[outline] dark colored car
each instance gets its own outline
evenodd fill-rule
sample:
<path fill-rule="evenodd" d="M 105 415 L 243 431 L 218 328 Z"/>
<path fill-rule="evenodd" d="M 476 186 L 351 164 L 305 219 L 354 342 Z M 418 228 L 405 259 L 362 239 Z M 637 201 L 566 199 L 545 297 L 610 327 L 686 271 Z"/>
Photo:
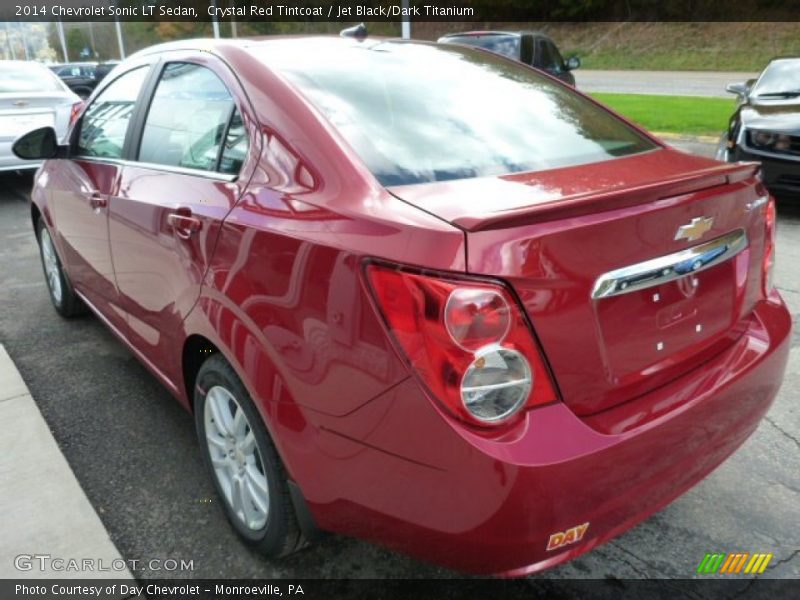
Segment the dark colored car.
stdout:
<path fill-rule="evenodd" d="M 520 575 L 565 562 L 619 535 L 692 487 L 737 449 L 757 427 L 780 387 L 791 343 L 791 316 L 770 279 L 775 251 L 775 208 L 752 163 L 728 164 L 679 152 L 542 72 L 495 54 L 459 45 L 338 38 L 297 38 L 268 40 L 195 40 L 156 46 L 130 57 L 100 85 L 61 146 L 47 127 L 21 137 L 13 147 L 23 158 L 48 159 L 35 177 L 31 211 L 52 304 L 66 318 L 90 308 L 194 416 L 200 447 L 226 516 L 243 540 L 271 557 L 302 547 L 317 528 L 371 540 L 464 571 Z"/>
<path fill-rule="evenodd" d="M 565 61 L 555 43 L 546 35 L 540 32 L 532 32 L 472 31 L 469 32 L 449 34 L 439 38 L 438 43 L 451 44 L 459 44 L 480 47 L 503 55 L 542 70 L 574 87 L 575 79 L 571 71 L 580 67 L 580 59 L 575 55 Z"/>
<path fill-rule="evenodd" d="M 735 161 L 753 160 L 761 162 L 766 185 L 774 195 L 780 198 L 800 199 L 800 57 L 773 59 L 758 79 L 729 85 L 727 90 L 737 95 L 739 100 L 737 108 L 730 120 L 729 128 L 720 141 L 717 156 L 720 160 Z"/>
<path fill-rule="evenodd" d="M 49 66 L 50 69 L 75 93 L 83 100 L 89 97 L 97 85 L 120 61 L 109 61 L 102 63 L 69 63 Z"/>
<path fill-rule="evenodd" d="M 66 64 L 52 65 L 48 66 L 71 90 L 81 98 L 85 99 L 92 93 L 98 82 L 95 72 L 98 63 L 64 63 Z"/>

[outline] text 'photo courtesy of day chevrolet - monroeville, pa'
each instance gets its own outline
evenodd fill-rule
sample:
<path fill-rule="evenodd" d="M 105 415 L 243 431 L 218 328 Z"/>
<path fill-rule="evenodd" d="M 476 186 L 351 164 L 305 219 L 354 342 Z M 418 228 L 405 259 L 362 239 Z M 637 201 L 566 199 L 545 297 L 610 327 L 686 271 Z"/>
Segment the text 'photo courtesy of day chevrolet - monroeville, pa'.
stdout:
<path fill-rule="evenodd" d="M 800 589 L 800 2 L 597 0 L 7 0 L 0 7 L 0 600 L 274 600 L 650 599 L 795 599 Z"/>

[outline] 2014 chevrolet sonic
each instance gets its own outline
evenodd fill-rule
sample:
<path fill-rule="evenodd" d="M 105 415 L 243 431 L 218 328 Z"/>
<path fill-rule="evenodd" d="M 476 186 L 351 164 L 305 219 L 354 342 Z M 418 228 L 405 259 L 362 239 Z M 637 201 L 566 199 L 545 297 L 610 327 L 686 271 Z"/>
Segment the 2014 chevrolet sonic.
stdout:
<path fill-rule="evenodd" d="M 200 445 L 230 523 L 246 542 L 275 558 L 300 548 L 317 528 L 360 537 L 460 570 L 515 576 L 556 565 L 606 542 L 667 504 L 711 472 L 754 431 L 778 390 L 789 351 L 790 316 L 771 280 L 775 249 L 775 208 L 753 163 L 726 164 L 678 152 L 556 79 L 503 57 L 473 48 L 391 40 L 304 38 L 263 41 L 191 41 L 152 47 L 124 61 L 103 81 L 75 121 L 65 146 L 47 128 L 33 131 L 14 144 L 22 158 L 48 158 L 36 177 L 30 207 L 52 303 L 65 318 L 91 308 L 194 416 Z"/>

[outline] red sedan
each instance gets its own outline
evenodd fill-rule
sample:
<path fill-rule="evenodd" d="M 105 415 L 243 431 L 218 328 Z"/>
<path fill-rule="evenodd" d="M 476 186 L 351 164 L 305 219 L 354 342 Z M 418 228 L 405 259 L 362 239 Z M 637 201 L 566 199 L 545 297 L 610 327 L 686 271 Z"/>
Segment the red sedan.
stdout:
<path fill-rule="evenodd" d="M 506 58 L 466 47 L 395 41 L 323 38 L 258 41 L 194 41 L 151 47 L 120 64 L 97 88 L 63 146 L 44 128 L 18 139 L 15 152 L 26 158 L 49 158 L 36 176 L 31 212 L 53 305 L 66 318 L 91 308 L 194 416 L 201 449 L 229 520 L 242 538 L 272 558 L 302 547 L 320 529 L 366 538 L 425 559 L 474 573 L 521 575 L 564 562 L 627 530 L 696 484 L 744 442 L 769 408 L 781 382 L 790 343 L 790 315 L 770 280 L 775 252 L 775 209 L 754 163 L 726 164 L 678 152 L 556 79 Z"/>

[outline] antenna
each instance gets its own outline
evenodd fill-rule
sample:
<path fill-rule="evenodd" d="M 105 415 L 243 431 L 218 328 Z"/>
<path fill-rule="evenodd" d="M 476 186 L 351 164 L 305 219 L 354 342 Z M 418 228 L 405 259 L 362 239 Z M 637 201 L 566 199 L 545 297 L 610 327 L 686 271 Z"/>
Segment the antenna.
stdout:
<path fill-rule="evenodd" d="M 353 37 L 359 41 L 363 41 L 368 35 L 367 28 L 363 22 L 357 25 L 347 28 L 340 31 L 340 36 L 345 37 Z"/>

